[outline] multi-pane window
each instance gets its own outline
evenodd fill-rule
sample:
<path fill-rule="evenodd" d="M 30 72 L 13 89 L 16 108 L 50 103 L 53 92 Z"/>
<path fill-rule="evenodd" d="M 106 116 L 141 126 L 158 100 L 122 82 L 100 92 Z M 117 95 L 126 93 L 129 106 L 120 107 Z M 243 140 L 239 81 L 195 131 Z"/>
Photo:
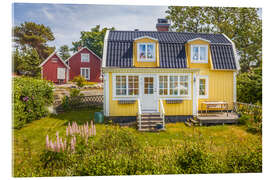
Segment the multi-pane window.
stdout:
<path fill-rule="evenodd" d="M 144 80 L 144 94 L 153 94 L 153 90 L 154 86 L 153 87 L 154 83 L 153 85 L 154 81 L 154 78 L 152 77 L 145 77 Z"/>
<path fill-rule="evenodd" d="M 201 76 L 199 80 L 199 92 L 200 98 L 207 98 L 208 96 L 208 77 L 206 76 Z"/>
<path fill-rule="evenodd" d="M 179 96 L 188 96 L 190 93 L 190 83 L 189 76 L 187 75 L 182 75 L 178 76 L 174 75 L 172 76 L 159 76 L 159 95 Z"/>
<path fill-rule="evenodd" d="M 154 43 L 141 43 L 139 44 L 138 45 L 138 57 L 139 61 L 155 61 L 155 47 Z"/>
<path fill-rule="evenodd" d="M 188 95 L 189 93 L 189 85 L 188 76 L 180 76 L 180 89 L 179 87 L 180 91 L 180 95 Z"/>
<path fill-rule="evenodd" d="M 115 78 L 115 95 L 118 96 L 135 96 L 139 94 L 139 81 L 138 76 L 128 76 L 122 75 L 124 76 L 118 75 Z"/>
<path fill-rule="evenodd" d="M 159 76 L 159 94 L 162 95 L 167 95 L 168 93 L 168 76 Z"/>
<path fill-rule="evenodd" d="M 90 58 L 89 54 L 85 53 L 81 53 L 81 62 L 89 62 Z"/>
<path fill-rule="evenodd" d="M 126 95 L 127 93 L 127 87 L 126 84 L 127 86 L 126 80 L 127 82 L 126 77 L 127 76 L 116 76 L 116 95 Z"/>
<path fill-rule="evenodd" d="M 207 56 L 208 52 L 207 54 L 208 48 L 207 48 L 208 46 L 206 45 L 191 45 L 191 60 L 192 62 L 207 63 L 208 61 L 208 54 Z"/>
<path fill-rule="evenodd" d="M 128 76 L 128 95 L 138 95 L 139 93 L 138 76 Z"/>
<path fill-rule="evenodd" d="M 84 77 L 86 80 L 90 80 L 90 68 L 80 68 L 80 75 Z"/>
<path fill-rule="evenodd" d="M 170 88 L 169 92 L 171 92 L 168 94 L 173 95 L 178 95 L 178 76 L 170 76 L 170 83 L 169 90 Z"/>

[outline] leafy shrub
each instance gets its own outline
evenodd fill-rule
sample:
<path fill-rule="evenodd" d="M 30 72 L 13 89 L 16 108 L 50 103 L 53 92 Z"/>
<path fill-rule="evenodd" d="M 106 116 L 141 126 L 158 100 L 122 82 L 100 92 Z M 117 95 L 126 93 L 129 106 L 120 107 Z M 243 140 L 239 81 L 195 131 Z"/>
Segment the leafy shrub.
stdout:
<path fill-rule="evenodd" d="M 20 128 L 26 123 L 39 119 L 44 116 L 47 115 L 48 111 L 46 107 L 47 106 L 51 104 L 52 104 L 53 100 L 53 85 L 51 84 L 47 81 L 39 79 L 29 78 L 23 77 L 25 78 L 17 77 L 13 79 L 13 113 L 14 117 L 13 126 L 15 128 Z"/>
<path fill-rule="evenodd" d="M 243 173 L 258 172 L 262 172 L 262 148 L 261 146 L 257 146 L 254 151 L 250 148 L 244 147 L 239 147 L 238 146 L 230 148 L 226 154 L 226 156 L 227 172 L 232 173 L 237 173 L 241 172 Z"/>
<path fill-rule="evenodd" d="M 85 78 L 83 76 L 79 75 L 79 76 L 74 77 L 73 82 L 75 82 L 77 86 L 81 88 L 82 87 L 83 87 L 85 82 L 86 82 Z"/>
<path fill-rule="evenodd" d="M 196 143 L 190 144 L 189 143 L 185 145 L 183 149 L 180 150 L 178 156 L 177 161 L 177 165 L 179 169 L 180 173 L 194 174 L 199 173 L 209 173 L 212 171 L 213 165 L 210 156 L 210 154 L 208 154 L 204 146 L 200 143 Z"/>
<path fill-rule="evenodd" d="M 84 94 L 80 93 L 80 89 L 70 89 L 70 97 L 72 98 L 76 97 L 81 96 Z"/>
<path fill-rule="evenodd" d="M 250 116 L 243 114 L 242 113 L 239 119 L 238 118 L 238 123 L 242 125 L 246 125 L 248 120 L 250 119 Z"/>

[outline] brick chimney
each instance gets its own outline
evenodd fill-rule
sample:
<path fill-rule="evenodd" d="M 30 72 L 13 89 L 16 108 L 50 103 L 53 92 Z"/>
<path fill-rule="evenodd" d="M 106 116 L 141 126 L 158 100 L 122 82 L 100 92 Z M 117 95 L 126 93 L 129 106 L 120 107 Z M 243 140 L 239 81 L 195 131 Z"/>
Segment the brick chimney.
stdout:
<path fill-rule="evenodd" d="M 165 32 L 169 31 L 170 24 L 168 23 L 168 19 L 163 18 L 159 18 L 158 20 L 158 24 L 157 22 L 156 27 L 157 31 L 161 31 Z"/>

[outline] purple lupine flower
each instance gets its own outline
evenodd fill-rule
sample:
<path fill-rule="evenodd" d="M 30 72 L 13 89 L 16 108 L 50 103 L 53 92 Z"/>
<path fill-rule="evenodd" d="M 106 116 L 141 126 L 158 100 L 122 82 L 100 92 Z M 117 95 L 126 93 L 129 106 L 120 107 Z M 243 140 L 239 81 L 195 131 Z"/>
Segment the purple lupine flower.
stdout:
<path fill-rule="evenodd" d="M 24 98 L 23 96 L 23 101 L 26 102 L 30 99 L 28 98 L 30 97 L 26 96 Z"/>

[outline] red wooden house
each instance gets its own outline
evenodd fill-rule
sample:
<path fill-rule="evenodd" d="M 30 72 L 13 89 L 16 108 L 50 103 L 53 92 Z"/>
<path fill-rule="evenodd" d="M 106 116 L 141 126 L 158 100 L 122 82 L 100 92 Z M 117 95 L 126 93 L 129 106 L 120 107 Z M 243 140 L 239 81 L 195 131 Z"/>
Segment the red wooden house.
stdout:
<path fill-rule="evenodd" d="M 73 80 L 73 78 L 79 75 L 83 76 L 87 81 L 92 82 L 101 82 L 100 76 L 101 74 L 101 62 L 102 62 L 101 58 L 97 56 L 94 52 L 85 47 L 80 49 L 69 58 L 66 61 L 70 68 L 69 79 L 72 80 Z"/>
<path fill-rule="evenodd" d="M 69 71 L 70 67 L 58 56 L 56 52 L 54 52 L 38 66 L 41 67 L 41 74 L 43 79 L 49 80 L 55 83 L 60 83 L 58 84 L 66 83 L 69 79 Z"/>

